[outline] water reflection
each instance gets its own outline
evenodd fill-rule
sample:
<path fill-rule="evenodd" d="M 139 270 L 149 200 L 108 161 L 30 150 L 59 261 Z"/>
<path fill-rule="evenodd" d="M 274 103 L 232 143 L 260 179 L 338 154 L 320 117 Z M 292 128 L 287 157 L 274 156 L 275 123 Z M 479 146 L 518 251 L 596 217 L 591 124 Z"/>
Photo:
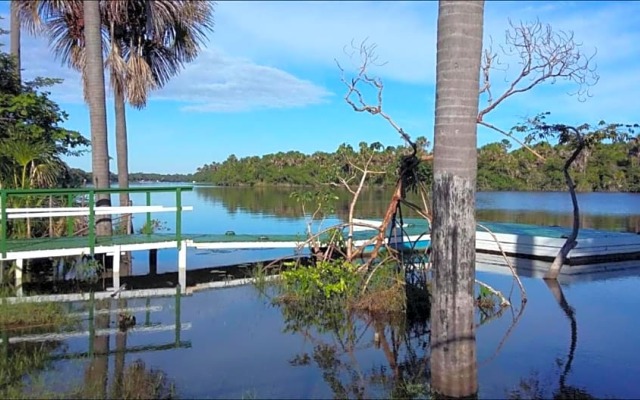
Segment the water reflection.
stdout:
<path fill-rule="evenodd" d="M 429 310 L 426 305 L 396 316 L 353 312 L 334 306 L 303 306 L 285 303 L 275 305 L 256 295 L 255 287 L 244 286 L 230 289 L 203 291 L 184 298 L 182 309 L 184 319 L 193 323 L 193 328 L 176 337 L 171 331 L 149 335 L 112 331 L 108 357 L 95 348 L 101 343 L 94 340 L 92 349 L 87 349 L 87 337 L 65 341 L 68 350 L 57 349 L 47 371 L 49 386 L 68 397 L 95 397 L 106 392 L 103 383 L 107 375 L 106 397 L 117 398 L 136 388 L 176 393 L 185 398 L 352 398 L 427 398 L 430 387 L 429 320 L 421 310 Z M 620 398 L 636 398 L 640 394 L 636 382 L 640 367 L 635 363 L 640 346 L 633 334 L 640 326 L 635 310 L 640 298 L 640 277 L 626 277 L 622 279 L 582 282 L 558 285 L 538 279 L 523 278 L 529 299 L 525 309 L 496 312 L 492 317 L 476 312 L 479 398 L 601 398 L 614 395 Z M 139 312 L 137 326 L 173 323 L 175 314 L 166 312 Z M 508 294 L 512 277 L 479 272 L 477 277 Z M 127 307 L 162 306 L 169 311 L 174 299 L 148 301 L 128 299 Z M 92 393 L 85 371 L 92 371 L 97 386 Z M 38 383 L 28 393 L 40 393 Z M 154 378 L 164 383 L 156 389 Z M 100 368 L 107 357 L 108 368 Z M 60 381 L 71 381 L 58 389 Z M 115 309 L 116 301 L 111 302 L 111 311 Z"/>
<path fill-rule="evenodd" d="M 336 399 L 353 398 L 359 399 L 368 398 L 424 398 L 428 392 L 429 373 L 428 354 L 429 332 L 427 322 L 423 320 L 413 321 L 402 315 L 386 315 L 367 313 L 345 312 L 343 305 L 335 302 L 329 302 L 322 304 L 306 304 L 282 302 L 277 306 L 282 313 L 285 326 L 284 331 L 301 335 L 312 347 L 311 354 L 304 352 L 295 355 L 289 362 L 293 366 L 307 366 L 313 361 L 322 372 L 322 377 Z M 358 354 L 362 351 L 371 348 L 381 350 L 387 363 L 382 364 L 364 365 Z"/>
<path fill-rule="evenodd" d="M 477 198 L 477 219 L 487 221 L 516 222 L 529 224 L 571 226 L 572 222 L 571 204 L 567 193 L 559 192 L 479 192 Z M 251 214 L 262 215 L 272 215 L 276 217 L 298 219 L 302 216 L 300 206 L 289 195 L 294 191 L 306 191 L 310 188 L 268 187 L 196 187 L 195 194 L 198 200 L 218 207 L 222 206 L 229 215 Z M 582 193 L 578 195 L 581 208 L 581 227 L 586 228 L 640 232 L 640 194 L 618 193 Z M 355 214 L 368 217 L 383 216 L 392 194 L 392 188 L 367 188 L 361 193 Z M 346 190 L 335 189 L 340 199 L 336 208 L 336 217 L 347 218 L 350 195 Z M 418 203 L 422 201 L 417 195 L 409 192 L 407 200 Z M 406 217 L 418 217 L 412 210 L 406 209 Z"/>
<path fill-rule="evenodd" d="M 578 326 L 575 311 L 569 304 L 559 283 L 555 280 L 546 280 L 544 281 L 555 300 L 569 322 L 570 330 L 570 342 L 568 352 L 565 358 L 557 358 L 555 365 L 558 370 L 559 368 L 557 386 L 551 381 L 543 382 L 535 373 L 530 377 L 521 380 L 516 389 L 509 392 L 509 399 L 546 399 L 550 398 L 557 399 L 594 399 L 596 398 L 584 389 L 567 384 L 567 379 L 571 371 L 576 351 L 578 340 Z"/>

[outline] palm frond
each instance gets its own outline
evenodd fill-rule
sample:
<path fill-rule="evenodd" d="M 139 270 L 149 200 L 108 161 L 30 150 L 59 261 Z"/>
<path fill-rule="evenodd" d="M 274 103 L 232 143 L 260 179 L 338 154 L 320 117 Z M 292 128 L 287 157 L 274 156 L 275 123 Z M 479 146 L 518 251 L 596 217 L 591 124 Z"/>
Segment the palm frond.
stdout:
<path fill-rule="evenodd" d="M 119 93 L 124 91 L 128 74 L 128 67 L 122 53 L 122 45 L 115 37 L 115 23 L 112 22 L 110 29 L 110 50 L 106 59 L 105 60 L 105 68 L 110 72 L 110 82 L 114 93 Z"/>
<path fill-rule="evenodd" d="M 132 53 L 127 63 L 127 74 L 128 76 L 126 88 L 126 92 L 129 103 L 140 109 L 145 106 L 149 90 L 155 89 L 157 85 L 150 66 L 142 56 L 138 54 Z"/>
<path fill-rule="evenodd" d="M 149 92 L 162 87 L 174 76 L 180 72 L 186 63 L 193 62 L 206 42 L 206 34 L 213 30 L 213 2 L 181 0 L 104 0 L 100 2 L 103 22 L 103 54 L 113 90 L 125 90 L 128 102 L 138 108 L 145 106 Z M 32 32 L 48 36 L 51 49 L 56 57 L 64 64 L 82 72 L 85 64 L 83 0 L 21 0 L 20 5 L 20 14 L 26 28 Z"/>
<path fill-rule="evenodd" d="M 63 169 L 63 162 L 57 158 L 53 158 L 44 163 L 32 163 L 30 177 L 30 188 L 43 188 L 55 186 L 57 182 L 60 173 Z"/>
<path fill-rule="evenodd" d="M 35 35 L 46 34 L 46 21 L 53 16 L 60 12 L 64 12 L 71 7 L 73 7 L 75 2 L 81 2 L 81 0 L 18 0 L 16 3 L 22 27 L 26 29 L 28 33 Z"/>

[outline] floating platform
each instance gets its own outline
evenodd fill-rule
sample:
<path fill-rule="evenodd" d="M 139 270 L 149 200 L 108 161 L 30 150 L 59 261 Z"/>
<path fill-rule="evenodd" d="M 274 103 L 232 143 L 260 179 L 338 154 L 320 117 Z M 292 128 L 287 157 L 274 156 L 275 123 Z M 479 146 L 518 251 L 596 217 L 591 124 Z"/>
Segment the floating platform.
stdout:
<path fill-rule="evenodd" d="M 512 223 L 481 222 L 480 225 L 489 229 L 494 235 L 479 227 L 476 236 L 476 250 L 480 253 L 501 255 L 500 247 L 508 255 L 513 257 L 543 261 L 552 261 L 571 232 L 571 228 L 554 226 L 549 227 Z M 580 229 L 576 247 L 570 251 L 566 265 L 582 265 L 633 260 L 640 260 L 640 234 L 587 229 Z M 199 249 L 281 249 L 302 250 L 306 239 L 304 235 L 206 234 L 183 234 L 181 239 L 187 247 Z M 11 260 L 86 254 L 90 252 L 86 237 L 62 237 L 54 238 L 6 240 L 7 255 L 0 259 Z M 108 237 L 97 237 L 94 249 L 94 253 L 112 253 L 116 247 L 121 251 L 131 251 L 180 247 L 173 233 L 155 234 L 116 235 Z M 431 240 L 426 221 L 419 219 L 404 219 L 404 226 L 393 234 L 387 232 L 385 236 L 391 246 L 398 249 L 411 250 L 425 250 L 429 245 Z M 361 227 L 354 232 L 355 245 L 363 245 L 374 236 L 374 230 Z M 381 223 L 376 220 L 365 220 L 373 223 Z M 373 244 L 366 246 L 371 249 Z"/>
<path fill-rule="evenodd" d="M 228 232 L 219 234 L 191 234 L 183 233 L 115 235 L 107 237 L 94 237 L 91 247 L 86 236 L 33 239 L 6 239 L 3 244 L 5 255 L 0 254 L 0 260 L 15 260 L 17 268 L 16 279 L 17 286 L 21 286 L 23 261 L 28 259 L 96 254 L 107 254 L 114 256 L 114 287 L 119 287 L 120 253 L 130 251 L 178 248 L 178 269 L 181 288 L 186 292 L 186 252 L 188 248 L 215 250 L 234 249 L 291 249 L 293 257 L 308 254 L 309 248 L 305 244 L 306 238 L 304 234 L 292 235 L 262 235 Z M 502 257 L 502 250 L 508 256 L 518 260 L 530 260 L 529 264 L 534 265 L 536 270 L 546 270 L 555 257 L 571 232 L 570 228 L 554 226 L 547 227 L 512 223 L 492 223 L 480 223 L 476 236 L 476 248 L 479 260 L 483 255 Z M 614 232 L 589 229 L 581 229 L 577 241 L 577 245 L 568 255 L 566 265 L 576 268 L 562 268 L 562 274 L 594 272 L 605 270 L 606 264 L 640 260 L 640 235 L 633 233 Z M 385 232 L 385 239 L 392 248 L 405 251 L 424 251 L 430 246 L 431 240 L 428 224 L 422 219 L 404 219 L 402 227 L 398 226 Z M 365 253 L 373 249 L 373 239 L 382 220 L 357 220 L 358 226 L 354 231 L 353 237 L 355 246 L 365 246 Z"/>

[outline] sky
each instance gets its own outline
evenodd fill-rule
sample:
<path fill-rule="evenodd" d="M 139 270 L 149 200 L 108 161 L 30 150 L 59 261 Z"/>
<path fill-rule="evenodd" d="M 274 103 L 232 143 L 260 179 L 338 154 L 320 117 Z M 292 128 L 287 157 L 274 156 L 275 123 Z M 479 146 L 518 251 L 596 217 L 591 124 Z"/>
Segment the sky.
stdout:
<path fill-rule="evenodd" d="M 308 154 L 318 151 L 333 152 L 344 142 L 355 146 L 362 141 L 398 146 L 403 143 L 397 132 L 379 116 L 354 112 L 343 99 L 346 92 L 336 61 L 344 65 L 349 78 L 357 62 L 345 54 L 345 46 L 365 40 L 377 46 L 376 53 L 383 64 L 370 71 L 384 82 L 383 108 L 411 137 L 426 136 L 432 143 L 434 114 L 437 2 L 390 1 L 268 2 L 219 1 L 214 8 L 215 27 L 199 57 L 163 88 L 152 93 L 144 110 L 127 109 L 130 172 L 191 173 L 205 164 L 223 161 L 232 154 L 241 157 L 296 150 Z M 545 83 L 531 91 L 511 97 L 485 117 L 486 121 L 505 130 L 541 112 L 550 111 L 552 122 L 571 124 L 596 123 L 601 120 L 625 123 L 640 122 L 640 2 L 486 1 L 484 46 L 502 55 L 500 69 L 492 72 L 492 94 L 497 97 L 519 70 L 518 59 L 500 52 L 509 24 L 537 20 L 557 31 L 572 32 L 582 51 L 592 59 L 600 79 L 587 96 L 572 95 L 578 86 L 567 82 Z M 89 110 L 83 102 L 80 74 L 63 66 L 50 52 L 47 39 L 33 37 L 24 32 L 22 36 L 23 78 L 41 76 L 63 78 L 63 83 L 51 89 L 51 95 L 70 116 L 64 126 L 90 137 Z M 107 101 L 111 170 L 116 172 L 113 100 L 109 95 Z M 479 126 L 478 146 L 501 140 L 504 136 Z M 65 159 L 73 167 L 91 170 L 91 155 Z M 0 27 L 8 29 L 8 0 L 0 3 Z M 480 98 L 480 109 L 487 105 L 487 98 Z M 376 97 L 367 97 L 373 105 Z M 7 35 L 0 42 L 8 43 Z"/>

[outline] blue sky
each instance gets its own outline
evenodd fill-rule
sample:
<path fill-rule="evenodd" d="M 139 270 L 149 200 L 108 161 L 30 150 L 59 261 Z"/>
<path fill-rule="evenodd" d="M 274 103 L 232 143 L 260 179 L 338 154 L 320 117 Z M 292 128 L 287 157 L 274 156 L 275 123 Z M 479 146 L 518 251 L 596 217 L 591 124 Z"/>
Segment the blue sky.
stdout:
<path fill-rule="evenodd" d="M 381 118 L 353 112 L 343 99 L 345 92 L 334 58 L 350 65 L 342 49 L 353 40 L 377 43 L 377 54 L 387 64 L 372 71 L 384 80 L 384 108 L 411 136 L 433 138 L 435 59 L 437 2 L 220 2 L 215 7 L 215 30 L 200 57 L 164 88 L 152 94 L 145 110 L 128 109 L 129 163 L 131 172 L 189 173 L 206 163 L 225 160 L 231 153 L 239 157 L 293 150 L 309 153 L 316 151 L 334 151 L 340 144 L 379 141 L 386 145 L 398 145 L 402 143 L 397 133 Z M 640 2 L 509 2 L 487 1 L 485 9 L 485 46 L 492 40 L 495 49 L 503 42 L 509 19 L 515 22 L 538 19 L 556 30 L 573 31 L 586 54 L 597 53 L 594 59 L 600 79 L 585 102 L 567 93 L 576 88 L 565 83 L 546 84 L 534 91 L 511 98 L 486 117 L 486 121 L 507 130 L 525 117 L 551 110 L 554 121 L 575 124 L 604 120 L 612 122 L 640 122 L 638 101 L 640 87 Z M 52 89 L 52 96 L 71 115 L 65 126 L 90 136 L 88 110 L 83 101 L 79 74 L 64 67 L 50 55 L 46 39 L 23 35 L 23 66 L 25 78 L 40 76 L 64 78 L 64 83 Z M 495 71 L 493 85 L 494 97 L 519 67 L 513 59 L 502 59 L 509 67 L 505 72 Z M 116 172 L 113 109 L 112 98 L 107 99 L 111 169 Z M 478 146 L 500 140 L 502 136 L 481 127 L 478 132 Z M 88 155 L 67 160 L 72 166 L 90 170 L 91 161 Z M 0 15 L 7 18 L 9 2 L 0 2 Z M 8 20 L 4 19 L 0 24 L 7 29 Z"/>

